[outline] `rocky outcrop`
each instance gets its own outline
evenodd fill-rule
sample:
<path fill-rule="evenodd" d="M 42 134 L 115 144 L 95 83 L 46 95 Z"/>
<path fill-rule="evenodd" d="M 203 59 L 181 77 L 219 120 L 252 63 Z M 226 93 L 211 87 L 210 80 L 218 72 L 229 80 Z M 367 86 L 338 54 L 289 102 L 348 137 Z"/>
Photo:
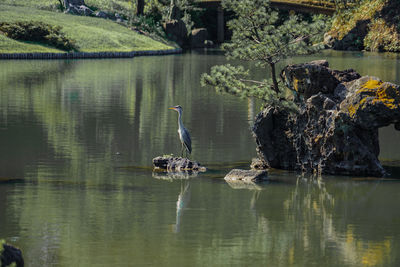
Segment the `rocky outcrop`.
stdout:
<path fill-rule="evenodd" d="M 282 77 L 289 88 L 293 90 L 296 96 L 294 101 L 299 111 L 293 112 L 274 107 L 268 107 L 257 115 L 253 131 L 257 144 L 257 151 L 260 159 L 267 167 L 330 174 L 383 176 L 385 172 L 378 159 L 379 151 L 378 128 L 392 124 L 398 125 L 400 121 L 400 87 L 390 83 L 385 83 L 374 77 L 362 77 L 353 70 L 338 71 L 330 69 L 326 61 L 317 61 L 309 63 L 287 66 L 282 73 Z"/>
<path fill-rule="evenodd" d="M 184 22 L 180 19 L 176 19 L 165 22 L 163 25 L 164 30 L 168 38 L 169 39 L 175 42 L 181 47 L 188 42 L 188 35 L 186 26 Z"/>
<path fill-rule="evenodd" d="M 64 7 L 65 9 L 64 13 L 83 16 L 92 16 L 105 19 L 109 19 L 120 23 L 127 23 L 127 20 L 123 20 L 125 19 L 119 14 L 118 13 L 112 14 L 108 12 L 100 10 L 95 12 L 86 5 L 84 0 L 64 0 Z"/>
<path fill-rule="evenodd" d="M 70 5 L 66 10 L 65 13 L 76 15 L 89 16 L 90 16 L 94 13 L 93 12 L 89 7 L 83 5 L 79 6 L 74 6 Z"/>
<path fill-rule="evenodd" d="M 195 161 L 192 161 L 186 158 L 178 157 L 164 156 L 160 156 L 153 159 L 153 165 L 155 169 L 160 169 L 170 171 L 174 171 L 178 172 L 183 171 L 206 171 L 205 167 L 201 166 L 201 164 Z"/>
<path fill-rule="evenodd" d="M 91 16 L 93 14 L 93 10 L 86 6 L 84 0 L 64 0 L 64 6 L 66 10 L 63 12 L 65 13 L 77 15 Z"/>
<path fill-rule="evenodd" d="M 378 78 L 374 77 L 365 76 L 347 85 L 347 96 L 340 104 L 340 110 L 341 110 L 350 116 L 351 120 L 358 126 L 366 130 L 376 128 L 387 126 L 393 123 L 397 125 L 400 121 L 400 93 L 399 86 L 392 83 L 382 81 Z"/>
<path fill-rule="evenodd" d="M 286 86 L 295 92 L 297 97 L 303 98 L 307 98 L 320 92 L 326 94 L 332 95 L 339 84 L 343 82 L 347 82 L 362 77 L 352 69 L 341 71 L 333 70 L 329 68 L 329 63 L 325 60 L 318 60 L 305 64 L 289 65 L 282 71 L 281 76 L 285 82 Z"/>
<path fill-rule="evenodd" d="M 77 6 L 84 5 L 85 5 L 85 4 L 84 0 L 64 0 L 64 6 L 67 7 L 71 5 Z"/>
<path fill-rule="evenodd" d="M 104 11 L 99 10 L 101 11 L 97 11 L 94 15 L 99 18 L 106 19 L 111 19 L 112 17 L 113 16 L 109 16 L 111 15 Z"/>
<path fill-rule="evenodd" d="M 16 267 L 23 267 L 24 265 L 24 261 L 23 259 L 21 250 L 10 245 L 6 244 L 1 244 L 1 242 L 0 241 L 0 245 L 2 245 L 2 249 L 0 249 L 1 255 L 0 253 L 0 258 L 1 266 L 8 266 L 14 263 Z"/>

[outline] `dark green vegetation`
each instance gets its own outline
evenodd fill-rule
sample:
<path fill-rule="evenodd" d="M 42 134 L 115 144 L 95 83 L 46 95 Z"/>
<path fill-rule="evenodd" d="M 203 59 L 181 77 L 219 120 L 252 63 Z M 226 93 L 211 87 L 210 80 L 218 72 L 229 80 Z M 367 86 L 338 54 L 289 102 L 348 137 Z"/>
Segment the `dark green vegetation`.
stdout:
<path fill-rule="evenodd" d="M 269 1 L 259 0 L 254 1 L 250 0 L 243 1 L 233 0 L 227 0 L 223 2 L 225 8 L 233 12 L 236 16 L 236 18 L 228 22 L 228 26 L 232 31 L 232 40 L 221 47 L 225 50 L 228 58 L 232 59 L 249 60 L 255 62 L 258 67 L 269 67 L 271 79 L 265 79 L 261 81 L 249 79 L 250 73 L 242 66 L 234 66 L 229 64 L 212 67 L 210 74 L 204 74 L 202 77 L 202 85 L 213 85 L 220 92 L 226 92 L 241 96 L 254 96 L 268 102 L 277 104 L 283 102 L 286 98 L 284 86 L 277 78 L 276 64 L 285 58 L 296 55 L 313 53 L 322 49 L 322 45 L 316 44 L 323 32 L 324 26 L 322 20 L 310 21 L 303 20 L 300 16 L 294 15 L 289 15 L 287 19 L 283 20 L 276 11 L 272 10 L 269 5 Z"/>
<path fill-rule="evenodd" d="M 15 40 L 36 42 L 42 44 L 52 46 L 59 49 L 68 51 L 75 49 L 75 42 L 67 38 L 61 30 L 61 26 L 53 26 L 49 24 L 38 21 L 17 21 L 19 22 L 10 23 L 4 22 L 0 24 L 0 31 L 6 36 L 10 38 Z"/>

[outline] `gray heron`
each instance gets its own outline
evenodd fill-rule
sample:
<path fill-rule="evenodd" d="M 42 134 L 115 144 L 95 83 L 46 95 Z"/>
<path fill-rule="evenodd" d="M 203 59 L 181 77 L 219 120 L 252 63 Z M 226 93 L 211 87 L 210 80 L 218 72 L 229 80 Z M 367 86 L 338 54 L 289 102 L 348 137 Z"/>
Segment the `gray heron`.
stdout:
<path fill-rule="evenodd" d="M 191 140 L 190 135 L 188 131 L 184 126 L 182 120 L 182 107 L 179 105 L 176 106 L 168 108 L 177 111 L 179 115 L 178 118 L 178 127 L 179 125 L 178 131 L 179 137 L 182 144 L 181 156 L 183 157 L 183 154 L 184 148 L 190 155 L 192 150 L 191 145 Z"/>

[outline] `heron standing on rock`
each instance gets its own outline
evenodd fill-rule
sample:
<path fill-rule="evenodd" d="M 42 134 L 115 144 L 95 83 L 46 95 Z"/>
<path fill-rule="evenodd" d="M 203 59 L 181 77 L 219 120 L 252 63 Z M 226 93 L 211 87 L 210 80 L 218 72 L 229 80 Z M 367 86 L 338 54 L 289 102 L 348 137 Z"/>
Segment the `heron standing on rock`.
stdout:
<path fill-rule="evenodd" d="M 168 108 L 177 111 L 179 115 L 178 120 L 178 127 L 179 125 L 178 131 L 180 140 L 182 144 L 181 156 L 183 157 L 183 150 L 186 149 L 186 152 L 190 154 L 191 154 L 192 149 L 191 146 L 191 140 L 190 135 L 188 131 L 184 126 L 182 120 L 182 107 L 179 105 L 176 106 Z"/>

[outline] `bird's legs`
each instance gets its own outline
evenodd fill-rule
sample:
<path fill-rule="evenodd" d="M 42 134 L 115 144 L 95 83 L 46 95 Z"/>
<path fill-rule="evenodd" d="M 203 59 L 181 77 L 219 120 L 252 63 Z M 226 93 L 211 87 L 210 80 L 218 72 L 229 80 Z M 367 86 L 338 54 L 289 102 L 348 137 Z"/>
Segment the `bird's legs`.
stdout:
<path fill-rule="evenodd" d="M 181 151 L 181 156 L 183 159 L 183 153 L 185 148 L 184 147 L 183 143 L 182 142 Z"/>

